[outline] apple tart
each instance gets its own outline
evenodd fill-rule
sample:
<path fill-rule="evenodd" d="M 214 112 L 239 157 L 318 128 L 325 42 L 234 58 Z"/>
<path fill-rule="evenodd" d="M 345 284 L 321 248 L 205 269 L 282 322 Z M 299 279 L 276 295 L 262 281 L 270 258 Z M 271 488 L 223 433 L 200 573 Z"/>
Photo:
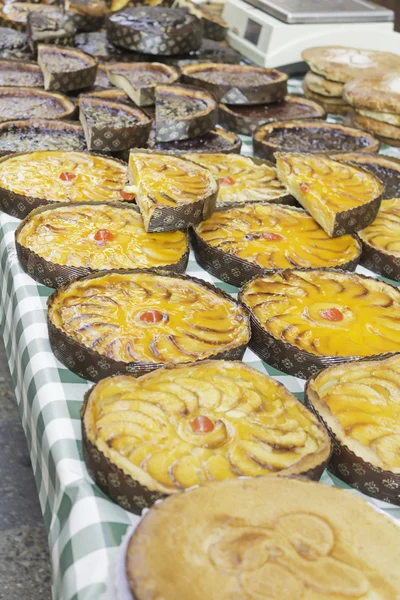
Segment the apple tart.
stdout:
<path fill-rule="evenodd" d="M 372 271 L 380 274 L 396 281 L 400 281 L 400 198 L 395 198 L 390 200 L 384 200 L 374 222 L 366 228 L 359 232 L 358 235 L 362 243 L 363 249 L 361 263 Z"/>
<path fill-rule="evenodd" d="M 22 268 L 36 280 L 45 285 L 55 288 L 69 280 L 97 271 L 108 269 L 136 268 L 153 269 L 175 272 L 185 272 L 189 254 L 187 233 L 182 231 L 147 234 L 144 229 L 143 220 L 136 207 L 120 204 L 80 203 L 78 204 L 62 204 L 52 207 L 41 207 L 30 213 L 17 229 L 15 237 L 17 254 Z"/>
<path fill-rule="evenodd" d="M 84 152 L 66 151 L 37 151 L 5 156 L 0 161 L 0 205 L 3 211 L 10 212 L 6 207 L 12 207 L 18 217 L 23 218 L 28 215 L 31 210 L 40 206 L 61 202 L 67 202 L 72 203 L 86 201 L 106 202 L 134 201 L 134 195 L 124 191 L 128 184 L 128 170 L 126 164 L 118 160 L 90 154 Z"/>
<path fill-rule="evenodd" d="M 286 185 L 288 190 L 313 217 L 330 236 L 336 236 L 354 232 L 362 229 L 374 221 L 379 209 L 383 188 L 382 182 L 373 174 L 360 168 L 333 160 L 326 157 L 292 153 L 277 153 L 277 173 L 280 180 Z"/>
<path fill-rule="evenodd" d="M 228 155 L 220 153 L 189 153 L 183 157 L 192 161 L 211 171 L 219 183 L 219 190 L 217 200 L 217 206 L 267 201 L 283 203 L 294 203 L 294 199 L 288 193 L 277 177 L 275 166 L 267 161 L 234 154 Z"/>
<path fill-rule="evenodd" d="M 346 491 L 313 482 L 280 477 L 261 477 L 250 479 L 234 479 L 199 487 L 182 494 L 173 496 L 149 510 L 137 527 L 128 544 L 125 563 L 128 587 L 134 600 L 160 599 L 165 600 L 230 600 L 234 598 L 250 600 L 373 600 L 398 600 L 400 585 L 399 561 L 400 557 L 399 529 L 393 521 L 378 512 L 365 501 Z"/>
<path fill-rule="evenodd" d="M 133 372 L 136 376 L 168 364 L 192 363 L 198 360 L 213 358 L 241 359 L 250 337 L 248 317 L 245 310 L 228 295 L 205 281 L 178 275 L 159 274 L 134 270 L 122 272 L 112 271 L 88 276 L 63 285 L 50 297 L 48 305 L 48 322 L 51 345 L 56 357 L 73 371 L 84 377 L 95 381 L 117 372 Z"/>
<path fill-rule="evenodd" d="M 313 414 L 280 383 L 268 376 L 240 362 L 218 361 L 206 361 L 198 364 L 162 369 L 137 379 L 129 375 L 119 375 L 102 380 L 87 395 L 83 411 L 83 436 L 87 464 L 101 488 L 120 504 L 123 497 L 124 507 L 140 513 L 143 507 L 151 505 L 156 497 L 175 494 L 196 485 L 242 476 L 279 475 L 303 475 L 319 479 L 330 454 L 329 436 Z M 120 480 L 117 486 L 110 485 L 111 472 Z"/>
<path fill-rule="evenodd" d="M 233 285 L 240 286 L 253 277 L 274 269 L 309 268 L 328 267 L 354 270 L 361 254 L 361 245 L 355 237 L 346 235 L 331 239 L 314 219 L 301 209 L 273 204 L 245 205 L 215 212 L 208 220 L 201 223 L 194 229 L 192 238 L 196 259 L 200 266 L 215 276 Z"/>
<path fill-rule="evenodd" d="M 146 231 L 168 231 L 186 228 L 207 218 L 214 212 L 218 191 L 218 184 L 212 174 L 207 170 L 192 162 L 182 158 L 169 155 L 135 152 L 129 155 L 129 178 L 136 196 L 136 201 L 142 214 Z"/>
<path fill-rule="evenodd" d="M 400 505 L 400 354 L 378 360 L 352 362 L 342 365 L 330 367 L 308 381 L 306 388 L 306 397 L 308 403 L 328 430 L 335 446 L 335 451 L 331 458 L 329 469 L 341 479 L 368 495 Z"/>
<path fill-rule="evenodd" d="M 252 280 L 243 287 L 240 294 L 240 300 L 251 313 L 252 334 L 251 347 L 261 358 L 273 366 L 286 372 L 304 378 L 324 367 L 362 357 L 376 357 L 383 353 L 400 351 L 400 290 L 388 284 L 362 275 L 329 269 L 287 270 L 277 272 Z"/>

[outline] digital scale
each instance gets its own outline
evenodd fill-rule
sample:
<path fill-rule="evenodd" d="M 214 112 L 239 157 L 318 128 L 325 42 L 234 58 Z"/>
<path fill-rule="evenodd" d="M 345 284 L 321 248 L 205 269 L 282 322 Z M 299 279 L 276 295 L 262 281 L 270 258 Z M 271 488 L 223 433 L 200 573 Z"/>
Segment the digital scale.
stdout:
<path fill-rule="evenodd" d="M 317 46 L 339 45 L 388 51 L 400 54 L 400 33 L 394 32 L 394 12 L 364 0 L 226 0 L 222 16 L 227 22 L 230 28 L 227 39 L 230 45 L 244 56 L 256 64 L 267 67 L 279 67 L 291 73 L 306 70 L 301 58 L 302 51 L 306 48 Z"/>

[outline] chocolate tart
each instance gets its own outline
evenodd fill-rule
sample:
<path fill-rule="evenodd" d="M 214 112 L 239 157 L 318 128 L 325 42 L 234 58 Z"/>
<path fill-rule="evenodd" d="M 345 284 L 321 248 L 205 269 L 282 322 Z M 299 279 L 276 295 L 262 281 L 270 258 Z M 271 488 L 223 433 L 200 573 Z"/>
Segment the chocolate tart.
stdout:
<path fill-rule="evenodd" d="M 287 92 L 287 75 L 275 69 L 267 69 L 260 67 L 245 65 L 233 65 L 205 63 L 182 66 L 182 76 L 184 82 L 205 89 L 213 94 L 218 102 L 229 104 L 264 104 L 283 100 Z"/>
<path fill-rule="evenodd" d="M 163 63 L 181 68 L 186 65 L 202 62 L 222 63 L 231 64 L 238 64 L 241 62 L 241 58 L 240 54 L 230 47 L 209 39 L 203 38 L 201 45 L 198 49 L 185 54 L 169 57 L 163 57 Z"/>
<path fill-rule="evenodd" d="M 168 142 L 193 138 L 203 135 L 213 129 L 217 122 L 218 116 L 218 107 L 214 98 L 206 91 L 189 86 L 175 85 L 162 85 L 157 85 L 155 93 L 156 105 L 155 135 L 158 142 Z"/>
<path fill-rule="evenodd" d="M 126 103 L 115 102 L 104 98 L 81 96 L 79 100 L 79 115 L 84 131 L 88 150 L 105 151 L 119 151 L 139 146 L 144 146 L 148 138 L 151 126 L 151 121 L 145 113 L 136 107 L 130 106 Z"/>
<path fill-rule="evenodd" d="M 200 4 L 196 4 L 190 0 L 175 0 L 174 6 L 182 8 L 187 8 L 190 13 L 198 18 L 202 23 L 204 37 L 217 41 L 221 41 L 225 40 L 229 28 L 227 22 L 222 18 L 220 16 L 209 11 Z"/>
<path fill-rule="evenodd" d="M 250 281 L 242 289 L 239 296 L 240 300 L 247 308 L 251 316 L 252 334 L 250 346 L 256 354 L 270 365 L 287 373 L 302 378 L 307 378 L 323 368 L 368 356 L 374 359 L 385 353 L 400 351 L 400 330 L 392 328 L 400 319 L 400 292 L 398 288 L 373 278 L 332 269 L 297 269 L 279 271 Z"/>
<path fill-rule="evenodd" d="M 183 155 L 183 158 L 190 160 L 211 171 L 219 183 L 219 188 L 217 200 L 217 207 L 239 205 L 246 203 L 263 202 L 271 202 L 283 204 L 294 204 L 295 200 L 277 178 L 275 166 L 268 161 L 234 154 L 230 155 L 218 153 L 194 153 Z"/>
<path fill-rule="evenodd" d="M 296 600 L 305 599 L 332 600 L 365 600 L 369 597 L 395 599 L 400 588 L 400 576 L 397 567 L 400 557 L 399 530 L 393 520 L 378 512 L 361 498 L 343 490 L 309 481 L 283 477 L 258 477 L 250 479 L 234 479 L 201 486 L 182 494 L 176 495 L 153 507 L 140 522 L 128 544 L 125 565 L 127 578 L 133 600 L 160 598 L 164 600 L 193 600 L 193 581 L 196 586 L 196 600 L 219 600 L 237 597 L 252 600 Z"/>
<path fill-rule="evenodd" d="M 75 105 L 65 96 L 61 94 L 46 92 L 40 89 L 20 87 L 6 87 L 0 87 L 0 121 L 29 118 L 28 119 L 44 118 L 49 119 L 60 119 L 71 118 L 75 111 Z"/>
<path fill-rule="evenodd" d="M 375 70 L 379 72 L 392 70 L 395 71 L 400 69 L 400 57 L 396 54 L 368 49 L 362 49 L 350 47 L 338 46 L 311 47 L 303 51 L 302 57 L 307 63 L 312 71 L 332 81 L 345 83 L 355 78 Z"/>
<path fill-rule="evenodd" d="M 197 262 L 203 269 L 227 283 L 239 287 L 255 276 L 261 276 L 276 269 L 313 268 L 327 267 L 354 270 L 358 264 L 361 253 L 361 245 L 354 236 L 346 235 L 336 238 L 330 238 L 318 224 L 302 209 L 280 205 L 266 203 L 241 206 L 219 210 L 192 230 L 192 242 Z"/>
<path fill-rule="evenodd" d="M 76 28 L 81 32 L 92 32 L 101 28 L 104 24 L 105 17 L 108 12 L 107 6 L 105 0 L 64 0 L 64 6 L 68 13 L 72 18 Z"/>
<path fill-rule="evenodd" d="M 213 176 L 209 171 L 190 161 L 174 156 L 135 151 L 130 153 L 129 164 L 129 178 L 136 195 L 135 199 L 143 217 L 145 229 L 149 232 L 160 231 L 172 231 L 185 228 L 196 224 L 209 217 L 215 208 L 218 191 L 218 184 Z"/>
<path fill-rule="evenodd" d="M 376 217 L 380 206 L 383 189 L 383 184 L 373 173 L 346 163 L 336 161 L 324 156 L 317 156 L 310 154 L 276 153 L 277 176 L 295 198 L 312 216 L 326 232 L 330 236 L 340 236 L 347 233 L 353 233 L 371 224 Z"/>
<path fill-rule="evenodd" d="M 161 369 L 138 378 L 126 374 L 107 378 L 99 383 L 86 394 L 82 412 L 82 435 L 85 461 L 95 481 L 112 499 L 125 508 L 139 514 L 145 506 L 151 506 L 157 498 L 181 494 L 190 487 L 217 481 L 248 476 L 301 475 L 319 479 L 329 458 L 330 448 L 329 436 L 313 414 L 278 381 L 241 362 L 208 360 L 201 363 Z M 112 486 L 113 477 L 119 482 Z"/>
<path fill-rule="evenodd" d="M 120 202 L 124 200 L 132 202 L 135 197 L 124 191 L 128 182 L 127 164 L 111 158 L 73 151 L 54 151 L 27 152 L 6 156 L 0 160 L 0 208 L 13 216 L 24 218 L 35 208 L 63 202 Z M 52 140 L 51 131 L 47 136 Z M 77 124 L 76 129 L 83 131 Z M 65 131 L 60 128 L 60 135 Z"/>
<path fill-rule="evenodd" d="M 155 89 L 157 85 L 175 83 L 179 78 L 179 74 L 177 70 L 172 67 L 158 63 L 139 63 L 119 63 L 113 64 L 107 69 L 108 77 L 111 83 L 117 87 L 122 89 L 135 104 L 139 106 L 150 106 L 155 104 Z"/>
<path fill-rule="evenodd" d="M 233 360 L 242 358 L 250 336 L 249 325 L 245 310 L 227 294 L 205 281 L 183 275 L 157 274 L 151 271 L 124 270 L 104 272 L 79 279 L 63 285 L 50 296 L 48 303 L 48 321 L 50 342 L 55 356 L 72 371 L 89 380 L 96 381 L 113 374 L 130 372 L 137 377 L 168 364 L 194 363 L 198 360 L 213 358 Z M 76 317 L 71 319 L 71 309 Z"/>
<path fill-rule="evenodd" d="M 397 141 L 397 143 L 400 143 L 400 127 L 392 125 L 360 114 L 356 113 L 352 117 L 352 121 L 355 126 L 363 130 L 371 133 L 376 136 L 385 138 L 390 146 L 392 140 Z"/>
<path fill-rule="evenodd" d="M 260 125 L 253 134 L 253 146 L 255 155 L 272 160 L 275 152 L 304 152 L 318 154 L 331 154 L 349 152 L 376 152 L 380 146 L 379 141 L 369 134 L 356 129 L 333 123 L 314 121 L 294 120 Z"/>
<path fill-rule="evenodd" d="M 96 79 L 97 63 L 93 57 L 79 50 L 72 48 L 67 48 L 51 45 L 39 44 L 38 49 L 38 63 L 42 71 L 44 78 L 44 86 L 46 90 L 70 91 L 84 88 L 93 85 Z"/>
<path fill-rule="evenodd" d="M 51 150 L 76 151 L 81 151 L 86 149 L 85 141 L 83 131 L 80 125 L 72 122 L 43 119 L 34 119 L 32 120 L 24 120 L 8 121 L 0 124 L 0 157 L 14 153 Z M 24 207 L 22 211 L 23 217 L 27 214 Z M 4 207 L 4 212 L 8 212 Z"/>
<path fill-rule="evenodd" d="M 147 147 L 155 152 L 160 152 L 178 155 L 189 153 L 204 153 L 205 150 L 210 153 L 239 154 L 242 146 L 242 141 L 235 133 L 229 132 L 217 126 L 215 129 L 195 138 L 170 142 L 158 142 L 155 137 L 155 131 L 151 132 L 148 140 Z"/>
<path fill-rule="evenodd" d="M 372 361 L 368 360 L 357 361 L 331 367 L 310 378 L 306 386 L 306 401 L 327 430 L 332 440 L 334 450 L 328 467 L 331 472 L 349 485 L 369 496 L 400 506 L 400 467 L 399 452 L 400 438 L 398 425 L 400 413 L 399 399 L 400 355 L 396 354 Z"/>
<path fill-rule="evenodd" d="M 28 14 L 35 12 L 41 12 L 41 13 L 54 11 L 54 7 L 49 5 L 25 2 L 21 1 L 22 2 L 6 2 L 0 5 L 0 26 L 17 30 L 26 33 L 27 21 Z"/>
<path fill-rule="evenodd" d="M 344 84 L 342 83 L 331 81 L 322 76 L 317 74 L 312 71 L 308 71 L 305 76 L 304 82 L 309 90 L 315 94 L 324 96 L 330 98 L 342 98 Z"/>
<path fill-rule="evenodd" d="M 364 229 L 358 232 L 363 248 L 361 263 L 373 272 L 377 273 L 396 281 L 400 281 L 400 205 L 399 198 L 394 198 L 382 202 L 380 210 L 374 222 Z"/>
<path fill-rule="evenodd" d="M 400 197 L 400 159 L 396 159 L 395 157 L 385 156 L 378 154 L 348 153 L 341 155 L 335 155 L 335 160 L 346 162 L 359 166 L 375 174 L 382 182 L 384 186 L 382 200 Z"/>
<path fill-rule="evenodd" d="M 137 208 L 126 203 L 97 203 L 66 203 L 36 209 L 28 215 L 17 229 L 15 236 L 17 255 L 22 268 L 33 278 L 46 286 L 55 288 L 71 279 L 107 269 L 132 268 L 139 268 L 181 273 L 186 271 L 189 254 L 187 233 L 182 231 L 164 233 L 146 234 L 141 217 Z"/>
<path fill-rule="evenodd" d="M 25 87 L 43 87 L 44 81 L 42 73 L 38 65 L 34 63 L 28 62 L 9 60 L 0 60 L 0 86 L 11 86 L 16 87 L 20 86 Z"/>
<path fill-rule="evenodd" d="M 29 43 L 33 52 L 35 52 L 39 43 L 54 44 L 65 46 L 73 46 L 76 32 L 76 28 L 72 18 L 69 14 L 64 12 L 60 9 L 55 9 L 52 11 L 44 11 L 46 12 L 37 11 L 29 13 L 27 17 L 27 31 L 29 38 Z"/>
<path fill-rule="evenodd" d="M 326 116 L 325 110 L 317 103 L 299 96 L 293 96 L 287 95 L 282 101 L 269 104 L 251 105 L 252 106 L 231 105 L 219 104 L 219 120 L 220 124 L 229 130 L 240 134 L 251 135 L 257 127 L 264 123 L 269 123 L 282 120 L 286 121 L 292 119 L 310 119 L 315 118 L 320 119 Z"/>
<path fill-rule="evenodd" d="M 93 89 L 98 90 L 110 89 L 115 90 L 112 85 L 108 77 L 106 65 L 98 65 L 96 74 L 96 78 L 94 82 L 93 87 L 89 88 L 89 91 Z M 85 91 L 81 91 L 80 94 L 85 93 Z"/>
<path fill-rule="evenodd" d="M 6 27 L 0 27 L 0 60 L 4 59 L 13 60 L 30 60 L 32 56 L 29 46 L 28 38 L 26 34 Z"/>
<path fill-rule="evenodd" d="M 329 97 L 314 93 L 307 87 L 305 80 L 302 87 L 306 98 L 313 101 L 317 103 L 328 113 L 342 116 L 346 116 L 352 113 L 352 108 L 343 98 L 333 97 Z"/>
<path fill-rule="evenodd" d="M 94 57 L 100 62 L 119 61 L 132 61 L 136 59 L 136 54 L 117 47 L 108 41 L 106 31 L 101 29 L 100 31 L 80 33 L 75 36 L 75 47 Z"/>
<path fill-rule="evenodd" d="M 200 47 L 203 33 L 201 22 L 196 18 L 183 9 L 176 9 L 159 6 L 143 7 L 128 8 L 110 15 L 106 21 L 107 36 L 110 41 L 118 46 L 139 52 L 155 55 L 173 55 L 187 53 Z"/>

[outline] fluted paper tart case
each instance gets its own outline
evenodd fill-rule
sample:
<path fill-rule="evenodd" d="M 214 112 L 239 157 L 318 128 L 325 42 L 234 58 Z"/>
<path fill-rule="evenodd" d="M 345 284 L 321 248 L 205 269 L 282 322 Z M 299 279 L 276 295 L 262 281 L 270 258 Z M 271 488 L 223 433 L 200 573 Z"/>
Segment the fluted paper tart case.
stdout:
<path fill-rule="evenodd" d="M 0 209 L 12 216 L 20 219 L 24 219 L 29 215 L 31 211 L 40 207 L 47 207 L 53 205 L 57 206 L 60 204 L 44 198 L 39 198 L 29 195 L 28 189 L 30 184 L 28 180 L 27 185 L 27 194 L 21 194 L 0 186 Z M 100 155 L 101 154 L 90 153 L 89 156 L 96 156 L 127 166 L 126 162 L 118 159 Z M 0 156 L 0 165 L 10 158 L 26 154 L 30 154 L 30 152 L 21 152 L 10 155 Z M 75 128 L 81 129 L 78 125 L 74 126 Z M 73 125 L 68 123 L 68 126 Z"/>
<path fill-rule="evenodd" d="M 85 395 L 81 411 L 83 454 L 88 471 L 98 486 L 117 503 L 130 511 L 140 515 L 143 509 L 151 506 L 158 500 L 184 492 L 193 486 L 179 484 L 179 478 L 175 485 L 168 486 L 150 475 L 146 470 L 136 467 L 132 461 L 127 465 L 125 456 L 121 454 L 121 461 L 115 450 L 109 453 L 114 455 L 114 460 L 98 447 L 93 438 L 94 433 L 92 429 L 95 425 L 89 409 L 91 397 L 96 391 L 97 386 L 93 386 Z M 297 461 L 280 469 L 271 469 L 271 474 L 287 477 L 298 476 L 318 481 L 327 465 L 331 452 L 330 438 L 313 414 L 307 414 L 303 405 L 285 389 L 281 383 L 274 381 L 281 395 L 298 407 L 302 419 L 308 419 L 318 440 L 316 449 L 300 455 Z M 162 373 L 173 373 L 184 366 L 169 366 L 139 379 L 135 378 L 135 382 L 150 381 Z M 227 365 L 233 369 L 236 362 L 206 360 L 186 366 L 190 368 L 213 366 L 215 362 Z M 269 475 L 268 465 L 250 461 L 255 470 L 264 471 L 265 475 Z M 222 479 L 229 477 L 244 477 L 234 470 L 229 475 L 222 472 Z M 200 440 L 196 444 L 208 448 L 211 454 L 214 445 L 208 446 L 206 439 L 201 445 Z M 218 411 L 215 417 L 216 423 L 225 415 L 224 411 Z M 251 367 L 238 362 L 238 368 L 253 371 Z M 118 378 L 118 374 L 107 380 L 101 380 L 100 385 Z M 171 380 L 174 387 L 179 380 L 179 375 Z M 190 418 L 190 409 L 186 408 L 184 417 Z M 185 437 L 177 432 L 176 436 L 184 442 Z M 243 422 L 246 423 L 246 416 L 242 416 Z M 261 375 L 267 379 L 271 379 L 265 374 Z M 200 430 L 206 436 L 208 431 Z M 240 371 L 236 377 L 240 380 Z M 135 400 L 133 391 L 131 400 Z M 178 429 L 180 425 L 172 425 Z M 205 480 L 201 485 L 209 483 Z M 142 393 L 146 394 L 145 386 Z M 135 377 L 129 373 L 128 377 Z M 232 429 L 236 424 L 232 423 Z"/>
<path fill-rule="evenodd" d="M 273 367 L 293 376 L 304 379 L 311 377 L 323 369 L 332 366 L 357 360 L 365 359 L 374 360 L 381 357 L 382 353 L 371 355 L 367 357 L 355 356 L 331 356 L 314 354 L 275 337 L 264 328 L 253 312 L 246 304 L 243 297 L 247 287 L 254 281 L 263 277 L 256 276 L 245 284 L 241 289 L 238 296 L 238 300 L 247 310 L 250 318 L 251 330 L 251 338 L 249 346 L 261 359 Z M 324 273 L 334 273 L 352 276 L 352 273 L 337 269 L 320 268 L 316 269 L 305 269 L 297 268 L 293 271 L 306 273 L 316 271 Z M 388 283 L 379 282 L 397 292 L 400 300 L 400 293 L 398 288 Z M 377 281 L 375 278 L 357 274 L 356 276 L 366 280 Z M 276 270 L 275 273 L 286 274 L 291 270 Z"/>
<path fill-rule="evenodd" d="M 57 359 L 68 367 L 71 371 L 88 380 L 96 382 L 106 377 L 120 373 L 130 373 L 136 377 L 151 372 L 170 363 L 126 362 L 109 358 L 76 340 L 53 324 L 49 316 L 49 312 L 58 294 L 64 291 L 68 286 L 74 282 L 97 278 L 114 273 L 128 274 L 141 273 L 146 273 L 183 280 L 197 284 L 214 293 L 221 298 L 236 303 L 230 295 L 209 283 L 203 280 L 185 275 L 159 272 L 143 269 L 119 269 L 99 272 L 70 281 L 60 286 L 48 299 L 48 316 L 47 320 L 51 347 Z M 246 341 L 238 343 L 235 347 L 220 351 L 208 357 L 208 359 L 227 360 L 241 360 L 243 356 L 250 338 L 250 327 L 245 309 L 240 304 L 236 302 L 242 310 L 248 332 Z"/>
<path fill-rule="evenodd" d="M 380 500 L 400 506 L 400 474 L 374 465 L 352 450 L 331 428 L 317 408 L 318 398 L 318 380 L 319 376 L 331 374 L 335 378 L 335 365 L 309 377 L 305 387 L 305 404 L 315 415 L 326 429 L 331 439 L 332 445 L 332 451 L 328 465 L 328 470 L 338 478 L 354 488 L 367 495 Z M 389 353 L 374 357 L 369 357 L 358 360 L 357 364 L 361 365 L 366 363 L 376 364 L 378 368 L 385 361 L 400 355 Z M 352 367 L 354 363 L 350 362 L 347 366 Z M 350 410 L 351 398 L 348 405 Z"/>
<path fill-rule="evenodd" d="M 201 267 L 221 280 L 237 287 L 241 287 L 252 279 L 273 273 L 276 269 L 269 269 L 245 259 L 213 246 L 201 237 L 195 228 L 191 228 L 190 232 L 191 236 L 191 240 L 196 260 Z M 361 245 L 354 234 L 352 237 L 358 249 L 356 256 L 353 259 L 332 268 L 340 270 L 354 271 L 359 262 L 361 254 Z M 277 204 L 273 205 L 297 212 L 304 213 L 303 209 Z M 233 207 L 226 206 L 219 209 L 215 212 L 225 212 Z M 268 206 L 268 202 L 261 205 Z"/>
<path fill-rule="evenodd" d="M 92 56 L 80 50 L 73 48 L 43 44 L 38 44 L 38 63 L 44 76 L 44 86 L 46 90 L 50 90 L 66 92 L 91 87 L 95 82 L 98 64 L 96 59 Z M 76 68 L 72 70 L 62 70 L 62 62 L 68 63 L 68 60 L 77 62 Z M 58 70 L 48 69 L 55 63 L 59 62 Z"/>
<path fill-rule="evenodd" d="M 15 242 L 18 259 L 23 270 L 29 274 L 35 280 L 51 288 L 57 288 L 61 285 L 75 279 L 100 272 L 100 271 L 90 267 L 65 265 L 56 263 L 39 255 L 34 251 L 19 242 L 18 239 L 20 233 L 31 218 L 44 212 L 51 210 L 56 210 L 61 207 L 92 206 L 107 206 L 129 210 L 139 213 L 138 207 L 125 203 L 109 203 L 83 202 L 71 204 L 69 203 L 58 203 L 53 206 L 42 206 L 32 211 L 20 224 L 15 233 Z M 152 267 L 153 271 L 157 272 L 161 271 L 167 273 L 185 273 L 189 257 L 189 248 L 182 256 L 178 262 L 160 267 Z"/>

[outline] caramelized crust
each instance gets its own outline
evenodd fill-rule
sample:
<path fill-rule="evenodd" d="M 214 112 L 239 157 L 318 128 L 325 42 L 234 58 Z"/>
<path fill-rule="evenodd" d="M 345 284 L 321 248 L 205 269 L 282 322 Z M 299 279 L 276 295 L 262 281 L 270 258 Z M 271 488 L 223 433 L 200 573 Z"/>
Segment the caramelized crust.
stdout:
<path fill-rule="evenodd" d="M 87 437 L 105 456 L 129 475 L 149 489 L 169 494 L 212 480 L 279 473 L 288 475 L 303 472 L 326 461 L 330 452 L 329 438 L 312 413 L 277 381 L 240 362 L 208 361 L 201 364 L 159 370 L 138 379 L 128 375 L 110 377 L 97 384 L 90 394 L 84 416 L 84 424 Z"/>
<path fill-rule="evenodd" d="M 371 356 L 382 353 L 400 351 L 400 295 L 397 289 L 381 281 L 349 273 L 319 270 L 307 271 L 286 270 L 253 280 L 244 286 L 240 299 L 252 312 L 258 321 L 274 338 L 289 343 L 295 348 L 303 350 L 315 355 L 344 357 Z"/>
<path fill-rule="evenodd" d="M 127 165 L 114 160 L 81 152 L 55 151 L 38 151 L 36 152 L 19 154 L 0 162 L 0 187 L 19 194 L 46 200 L 50 202 L 115 201 L 123 201 L 121 194 L 128 183 Z"/>
<path fill-rule="evenodd" d="M 379 179 L 372 174 L 359 168 L 323 157 L 304 154 L 280 153 L 277 156 L 277 170 L 278 176 L 300 203 L 331 236 L 333 232 L 337 214 L 368 204 L 381 196 L 383 190 L 383 186 Z"/>
<path fill-rule="evenodd" d="M 112 272 L 106 275 L 74 281 L 57 292 L 49 308 L 49 320 L 59 329 L 75 340 L 105 356 L 119 361 L 157 364 L 191 362 L 210 357 L 226 350 L 246 344 L 249 338 L 248 323 L 244 310 L 236 303 L 189 279 L 157 275 L 150 273 L 122 273 Z"/>
<path fill-rule="evenodd" d="M 134 600 L 223 600 L 234 599 L 261 600 L 398 600 L 400 587 L 400 547 L 398 526 L 361 499 L 346 491 L 315 483 L 282 477 L 260 477 L 249 479 L 238 479 L 209 484 L 170 498 L 152 508 L 140 523 L 129 543 L 126 560 L 127 577 Z"/>
<path fill-rule="evenodd" d="M 355 362 L 327 369 L 310 382 L 308 389 L 309 398 L 326 423 L 341 443 L 350 448 L 354 453 L 374 466 L 400 474 L 400 356 L 397 355 L 380 361 Z"/>
<path fill-rule="evenodd" d="M 76 267 L 87 267 L 94 270 L 121 268 L 150 268 L 171 265 L 179 262 L 188 249 L 187 232 L 180 231 L 164 233 L 145 233 L 142 217 L 132 208 L 101 204 L 92 205 L 62 206 L 46 210 L 29 216 L 16 236 L 16 241 L 52 263 Z"/>
<path fill-rule="evenodd" d="M 345 264 L 355 259 L 360 253 L 360 245 L 352 236 L 346 235 L 331 239 L 318 224 L 304 210 L 277 205 L 248 205 L 214 213 L 211 218 L 197 226 L 196 232 L 203 240 L 213 247 L 268 269 L 301 267 L 308 268 L 324 266 L 333 267 Z"/>
<path fill-rule="evenodd" d="M 400 198 L 395 198 L 391 200 L 383 200 L 380 210 L 374 222 L 365 229 L 358 233 L 361 240 L 384 254 L 389 254 L 398 257 L 400 256 Z"/>
<path fill-rule="evenodd" d="M 242 202 L 275 201 L 287 196 L 286 189 L 277 178 L 275 166 L 267 164 L 256 164 L 251 158 L 239 155 L 213 154 L 206 154 L 194 153 L 184 155 L 184 157 L 210 170 L 219 182 L 219 190 L 217 200 L 217 205 Z"/>

